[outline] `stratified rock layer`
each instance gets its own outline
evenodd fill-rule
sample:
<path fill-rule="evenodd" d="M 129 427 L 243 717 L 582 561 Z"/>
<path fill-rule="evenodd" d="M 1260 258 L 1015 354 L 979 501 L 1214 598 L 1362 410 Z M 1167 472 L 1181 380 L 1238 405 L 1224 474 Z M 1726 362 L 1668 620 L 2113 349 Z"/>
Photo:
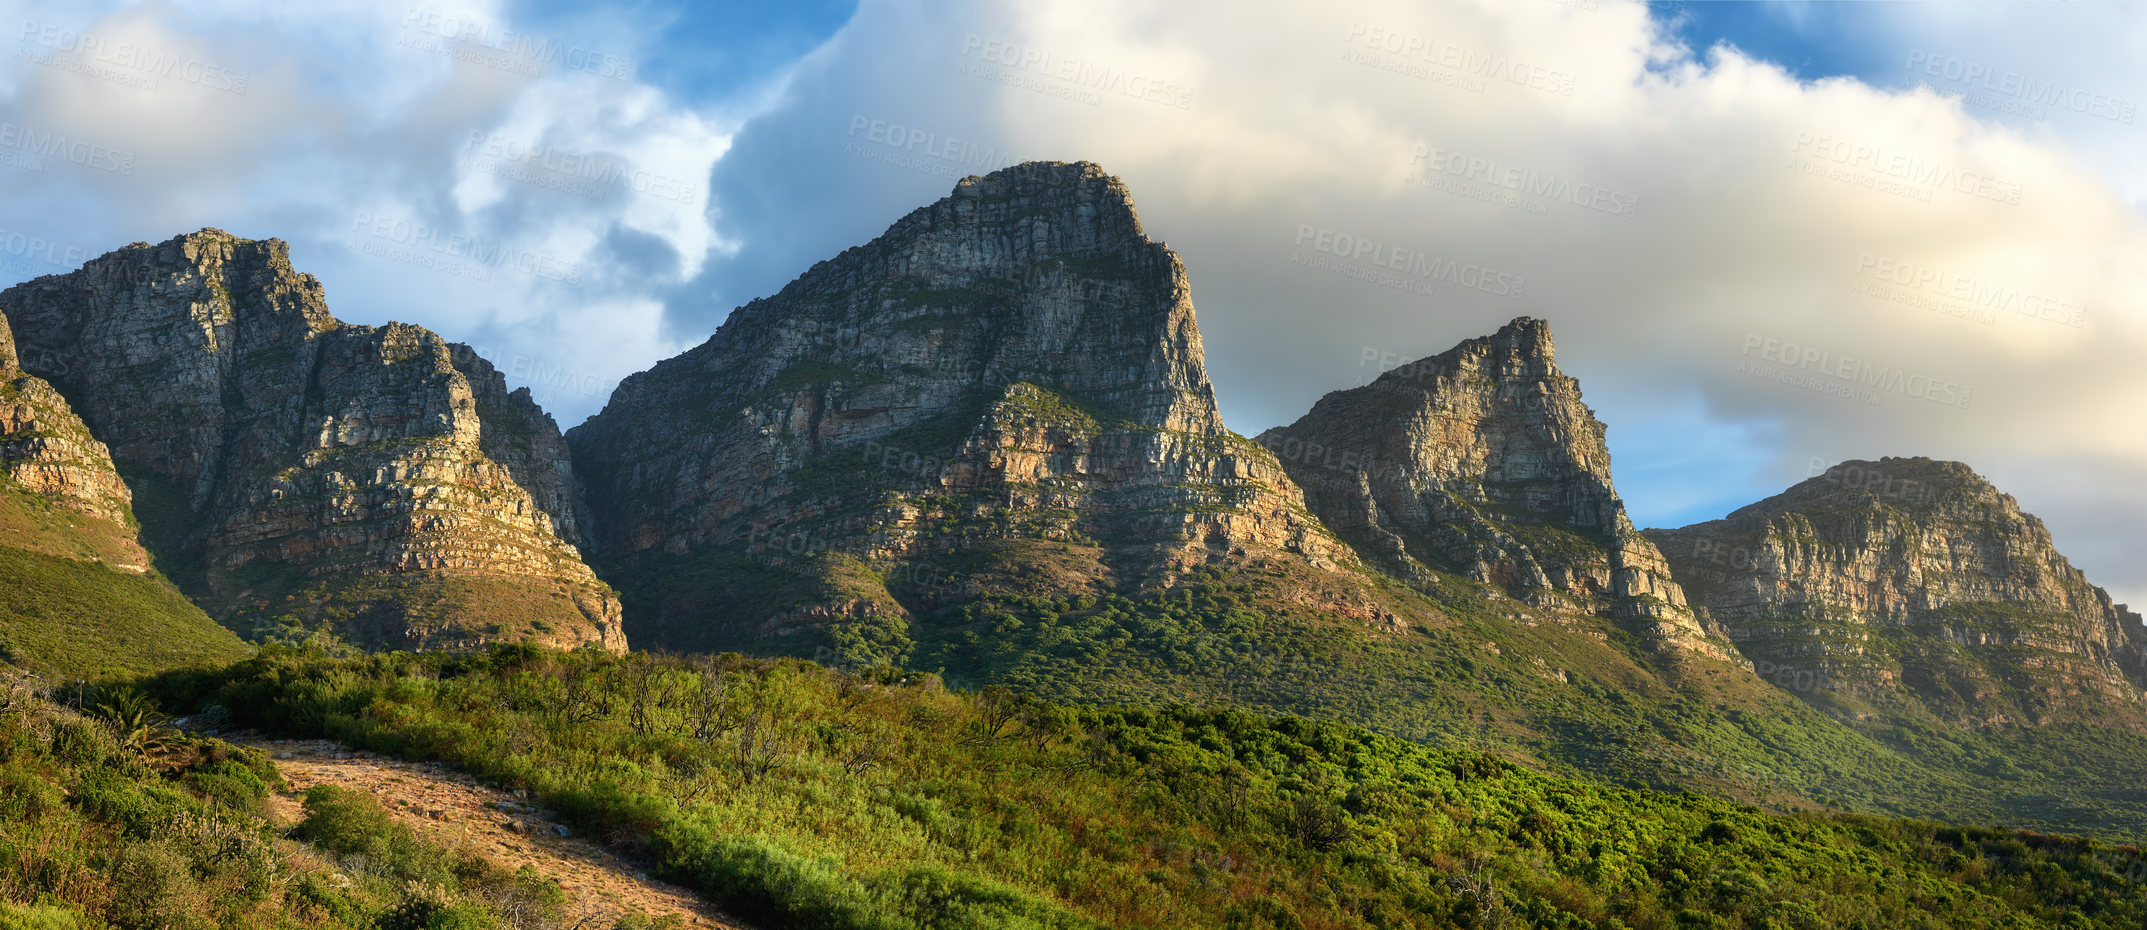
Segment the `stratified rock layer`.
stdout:
<path fill-rule="evenodd" d="M 138 243 L 92 261 L 74 273 L 36 279 L 0 294 L 31 371 L 47 374 L 113 452 L 171 562 L 192 567 L 174 575 L 227 624 L 323 625 L 367 645 L 419 646 L 526 635 L 556 643 L 624 647 L 616 599 L 579 559 L 580 526 L 568 460 L 556 427 L 523 392 L 508 393 L 492 367 L 419 326 L 344 326 L 328 312 L 320 282 L 291 268 L 285 243 L 205 230 L 154 246 Z"/>
<path fill-rule="evenodd" d="M 1578 383 L 1557 369 L 1549 326 L 1541 320 L 1521 317 L 1488 337 L 1467 340 L 1450 351 L 1389 371 L 1364 387 L 1329 393 L 1297 422 L 1262 433 L 1259 442 L 1277 456 L 1322 521 L 1369 558 L 1407 575 L 1433 570 L 1459 573 L 1542 608 L 1588 612 L 1635 621 L 1666 643 L 1722 655 L 1694 621 L 1661 553 L 1632 527 L 1613 485 L 1604 426 L 1582 401 Z"/>
<path fill-rule="evenodd" d="M 104 444 L 96 440 L 62 395 L 44 380 L 24 371 L 9 325 L 0 317 L 0 472 L 17 487 L 124 530 L 129 523 L 131 498 Z M 136 572 L 144 569 L 138 559 L 130 567 Z"/>
<path fill-rule="evenodd" d="M 706 344 L 624 381 L 601 414 L 568 434 L 598 523 L 601 558 L 630 589 L 663 559 L 723 551 L 731 561 L 788 565 L 856 559 L 875 565 L 1003 543 L 1041 543 L 1077 555 L 1056 582 L 1136 584 L 1200 562 L 1277 557 L 1327 564 L 1349 555 L 1305 513 L 1299 493 L 1264 450 L 1225 429 L 1215 408 L 1185 270 L 1175 253 L 1144 236 L 1125 185 L 1092 164 L 1032 163 L 961 181 L 949 197 L 907 215 L 876 240 L 816 265 L 777 294 L 740 307 Z M 692 642 L 698 625 L 740 610 L 741 598 L 650 598 L 649 618 L 670 642 Z M 902 610 L 869 578 L 861 587 L 833 583 L 798 600 L 852 599 L 851 610 Z M 842 573 L 823 565 L 806 572 L 824 580 Z"/>
<path fill-rule="evenodd" d="M 1716 520 L 1674 530 L 1649 530 L 1694 601 L 1727 630 L 1763 674 L 1808 694 L 1841 697 L 1879 708 L 1921 707 L 1952 723 L 1987 724 L 2088 721 L 2140 728 L 2145 631 L 2139 616 L 2116 604 L 2057 551 L 2043 523 L 1963 464 L 1918 458 L 1845 462 L 1778 495 Z"/>

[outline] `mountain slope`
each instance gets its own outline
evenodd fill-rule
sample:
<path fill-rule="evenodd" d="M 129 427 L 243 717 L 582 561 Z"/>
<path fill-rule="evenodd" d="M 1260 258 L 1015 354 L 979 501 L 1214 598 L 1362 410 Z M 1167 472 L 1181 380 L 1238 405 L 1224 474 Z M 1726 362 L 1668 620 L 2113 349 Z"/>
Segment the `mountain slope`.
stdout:
<path fill-rule="evenodd" d="M 490 365 L 418 326 L 346 326 L 330 315 L 318 280 L 291 269 L 286 245 L 206 230 L 155 245 L 135 243 L 65 275 L 43 277 L 0 292 L 0 303 L 35 373 L 45 373 L 113 453 L 134 494 L 160 565 L 213 614 L 238 629 L 274 636 L 323 627 L 360 645 L 413 646 L 527 636 L 564 644 L 592 642 L 623 649 L 616 599 L 580 560 L 574 485 L 556 428 L 522 390 L 510 394 Z"/>
<path fill-rule="evenodd" d="M 482 656 L 387 656 L 342 660 L 282 651 L 173 687 L 177 707 L 208 699 L 237 710 L 243 723 L 298 737 L 331 736 L 387 752 L 451 762 L 504 788 L 527 790 L 564 813 L 577 831 L 642 841 L 657 874 L 706 892 L 729 910 L 769 927 L 910 928 L 1495 928 L 1915 928 L 2136 928 L 2147 914 L 2147 863 L 2137 848 L 2050 835 L 1854 815 L 1766 813 L 1706 795 L 1636 790 L 1536 773 L 1482 753 L 1426 747 L 1341 725 L 1223 710 L 1064 707 L 995 690 L 949 693 L 933 676 L 856 676 L 792 660 L 572 653 L 501 646 Z M 750 727 L 749 750 L 711 727 Z M 599 703 L 630 712 L 582 716 Z"/>
<path fill-rule="evenodd" d="M 0 659 L 54 677 L 85 677 L 236 660 L 246 654 L 244 646 L 156 573 L 137 538 L 130 496 L 108 453 L 50 384 L 23 371 L 10 327 L 0 318 Z"/>

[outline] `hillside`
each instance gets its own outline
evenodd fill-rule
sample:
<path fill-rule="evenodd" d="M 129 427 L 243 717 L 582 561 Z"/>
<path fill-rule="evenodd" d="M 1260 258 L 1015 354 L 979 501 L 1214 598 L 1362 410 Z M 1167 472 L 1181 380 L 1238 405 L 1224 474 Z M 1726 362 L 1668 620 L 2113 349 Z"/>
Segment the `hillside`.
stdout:
<path fill-rule="evenodd" d="M 709 894 L 733 913 L 772 925 L 860 928 L 1323 927 L 1816 928 L 2133 927 L 2147 916 L 2146 861 L 2136 849 L 2062 837 L 1840 814 L 1771 814 L 1706 796 L 1618 788 L 1535 773 L 1477 752 L 1433 749 L 1346 726 L 1236 712 L 1065 707 L 997 690 L 947 692 L 934 676 L 856 676 L 793 660 L 611 656 L 502 646 L 482 655 L 401 655 L 342 660 L 280 649 L 218 674 L 167 676 L 162 692 L 180 707 L 211 701 L 279 734 L 329 737 L 395 754 L 452 762 L 504 788 L 528 788 L 582 832 L 608 833 L 659 862 L 659 874 Z"/>
<path fill-rule="evenodd" d="M 0 319 L 0 581 L 0 662 L 60 678 L 91 678 L 194 664 L 222 664 L 248 653 L 238 639 L 187 600 L 161 575 L 139 542 L 131 497 L 103 444 L 97 441 L 56 390 L 22 369 L 10 328 Z"/>
<path fill-rule="evenodd" d="M 432 842 L 393 820 L 374 795 L 320 784 L 296 800 L 280 796 L 289 786 L 264 752 L 205 735 L 177 731 L 136 692 L 105 690 L 80 711 L 40 693 L 37 680 L 11 673 L 0 680 L 0 849 L 6 849 L 8 868 L 0 870 L 0 926 L 16 930 L 158 930 L 162 928 L 420 928 L 565 930 L 576 915 L 553 877 L 527 868 L 510 869 L 468 842 Z M 570 925 L 611 930 L 648 930 L 657 925 L 637 911 L 618 919 Z"/>

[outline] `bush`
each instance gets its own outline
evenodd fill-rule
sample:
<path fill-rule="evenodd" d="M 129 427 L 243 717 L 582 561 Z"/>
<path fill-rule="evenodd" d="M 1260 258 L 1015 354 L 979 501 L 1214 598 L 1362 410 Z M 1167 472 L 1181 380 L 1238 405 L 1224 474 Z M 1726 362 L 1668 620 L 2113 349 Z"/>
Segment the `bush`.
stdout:
<path fill-rule="evenodd" d="M 129 845 L 120 855 L 110 875 L 111 913 L 116 924 L 128 930 L 165 930 L 176 927 L 207 926 L 206 922 L 194 916 L 206 903 L 186 856 L 162 842 Z"/>
<path fill-rule="evenodd" d="M 60 761 L 76 767 L 88 767 L 97 765 L 119 752 L 119 745 L 109 729 L 90 720 L 79 718 L 61 718 L 53 722 L 52 752 Z"/>
<path fill-rule="evenodd" d="M 21 905 L 8 902 L 0 902 L 0 930 L 80 930 L 88 926 L 79 913 L 59 907 Z"/>
<path fill-rule="evenodd" d="M 63 803 L 58 787 L 38 776 L 24 771 L 9 769 L 0 771 L 0 820 L 15 822 L 33 822 L 47 814 L 62 809 Z"/>
<path fill-rule="evenodd" d="M 316 785 L 306 791 L 303 804 L 305 815 L 294 835 L 324 850 L 343 856 L 363 856 L 382 873 L 407 881 L 451 881 L 444 854 L 421 843 L 410 829 L 394 821 L 372 796 L 329 785 Z"/>
<path fill-rule="evenodd" d="M 713 895 L 717 901 L 745 918 L 780 925 L 796 924 L 832 930 L 877 930 L 899 926 L 874 916 L 869 895 L 861 884 L 841 874 L 832 863 L 798 856 L 759 836 L 708 843 L 696 853 L 683 858 L 687 881 Z"/>
<path fill-rule="evenodd" d="M 256 773 L 235 761 L 227 759 L 198 766 L 185 772 L 181 777 L 182 782 L 220 805 L 238 811 L 263 812 L 269 788 Z"/>

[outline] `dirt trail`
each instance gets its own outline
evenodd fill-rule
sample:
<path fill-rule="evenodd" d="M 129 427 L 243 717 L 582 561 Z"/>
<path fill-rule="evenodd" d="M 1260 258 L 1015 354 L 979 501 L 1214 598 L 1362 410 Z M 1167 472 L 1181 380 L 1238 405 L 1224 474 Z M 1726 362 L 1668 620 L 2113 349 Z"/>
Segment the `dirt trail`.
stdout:
<path fill-rule="evenodd" d="M 569 920 L 585 920 L 585 926 L 607 928 L 618 918 L 635 911 L 653 917 L 675 914 L 693 926 L 746 929 L 744 925 L 705 904 L 692 891 L 652 879 L 630 862 L 615 856 L 585 838 L 571 835 L 534 805 L 503 792 L 481 786 L 470 776 L 434 763 L 410 763 L 362 751 L 351 751 L 332 741 L 244 740 L 269 752 L 293 790 L 289 795 L 269 798 L 277 820 L 289 825 L 301 817 L 299 798 L 306 788 L 325 783 L 372 794 L 396 818 L 430 841 L 451 847 L 468 843 L 512 870 L 526 864 L 548 878 L 556 879 L 567 893 Z"/>

